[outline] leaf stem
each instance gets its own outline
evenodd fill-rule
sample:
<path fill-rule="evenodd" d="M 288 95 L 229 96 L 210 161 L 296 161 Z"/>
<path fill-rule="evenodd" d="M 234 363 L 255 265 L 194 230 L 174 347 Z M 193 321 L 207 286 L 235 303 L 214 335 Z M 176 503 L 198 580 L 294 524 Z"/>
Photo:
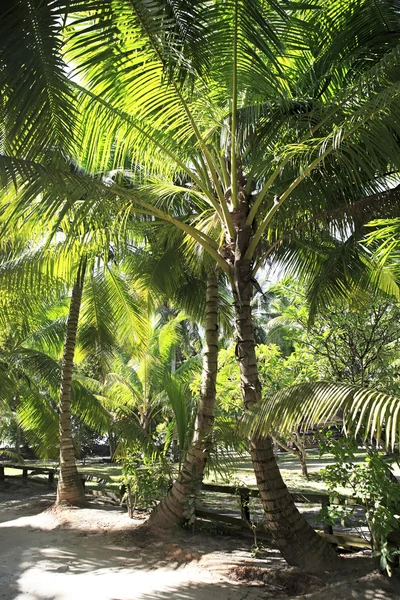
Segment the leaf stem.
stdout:
<path fill-rule="evenodd" d="M 237 55 L 238 21 L 238 0 L 235 0 L 234 19 L 233 50 L 233 68 L 232 91 L 232 105 L 231 128 L 231 196 L 233 207 L 237 208 L 238 204 L 237 191 L 237 171 L 236 148 L 237 113 Z"/>

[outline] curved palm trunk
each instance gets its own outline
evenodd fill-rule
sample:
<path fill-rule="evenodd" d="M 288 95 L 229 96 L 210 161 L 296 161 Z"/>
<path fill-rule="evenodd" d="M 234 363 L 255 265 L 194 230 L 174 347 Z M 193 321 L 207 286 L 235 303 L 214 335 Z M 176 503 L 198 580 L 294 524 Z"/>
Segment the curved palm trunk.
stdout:
<path fill-rule="evenodd" d="M 314 530 L 299 512 L 281 476 L 273 451 L 273 443 L 271 437 L 264 438 L 254 437 L 249 440 L 251 457 L 269 529 L 277 546 L 288 563 L 310 571 L 330 570 L 339 560 L 333 549 Z M 244 224 L 237 229 L 238 234 L 233 265 L 233 275 L 232 288 L 235 304 L 237 339 L 236 353 L 240 368 L 242 393 L 245 408 L 249 409 L 261 399 L 261 386 L 258 373 L 253 327 L 251 303 L 253 291 L 251 261 L 242 259 L 252 234 Z"/>
<path fill-rule="evenodd" d="M 150 515 L 149 522 L 152 526 L 168 528 L 187 519 L 187 499 L 202 479 L 210 445 L 210 435 L 213 427 L 216 392 L 216 386 L 218 351 L 218 315 L 219 311 L 218 290 L 218 279 L 216 273 L 211 273 L 207 279 L 206 306 L 206 325 L 200 400 L 196 420 L 194 437 L 178 478 L 164 499 L 158 504 Z"/>
<path fill-rule="evenodd" d="M 86 260 L 82 260 L 78 270 L 77 278 L 73 288 L 68 318 L 62 365 L 59 411 L 60 457 L 59 477 L 56 503 L 65 502 L 72 504 L 82 504 L 85 500 L 84 489 L 76 465 L 74 448 L 71 430 L 71 415 L 70 408 L 73 365 L 79 316 L 80 311 L 86 264 Z"/>

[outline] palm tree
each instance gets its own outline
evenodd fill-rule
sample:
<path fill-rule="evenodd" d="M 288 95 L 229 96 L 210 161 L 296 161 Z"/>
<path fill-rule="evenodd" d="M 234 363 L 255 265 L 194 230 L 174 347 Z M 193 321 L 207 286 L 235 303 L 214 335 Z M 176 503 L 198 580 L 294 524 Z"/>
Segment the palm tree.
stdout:
<path fill-rule="evenodd" d="M 87 236 L 84 250 L 78 240 L 75 244 L 61 242 L 43 244 L 47 241 L 41 238 L 40 243 L 33 241 L 22 250 L 18 245 L 15 252 L 6 254 L 1 264 L 1 276 L 4 287 L 15 288 L 18 283 L 31 293 L 47 296 L 59 293 L 71 292 L 65 327 L 58 327 L 56 322 L 50 323 L 47 335 L 53 346 L 64 337 L 63 354 L 60 368 L 55 354 L 54 358 L 36 352 L 30 359 L 42 359 L 50 375 L 44 382 L 51 390 L 58 378 L 59 393 L 58 410 L 60 457 L 60 468 L 56 502 L 67 502 L 71 504 L 81 504 L 84 500 L 84 491 L 77 469 L 71 419 L 71 402 L 75 403 L 74 411 L 82 403 L 81 412 L 93 410 L 93 422 L 103 432 L 109 428 L 110 415 L 100 404 L 97 409 L 93 405 L 99 401 L 73 377 L 75 352 L 77 345 L 83 358 L 89 354 L 105 366 L 117 345 L 117 334 L 122 340 L 129 330 L 130 338 L 141 337 L 141 310 L 122 270 L 122 250 L 117 260 L 115 245 L 109 261 L 103 259 L 104 246 L 99 246 L 95 236 L 91 241 Z M 26 350 L 21 349 L 14 358 L 17 364 L 23 361 Z M 46 340 L 46 335 L 39 335 L 36 344 Z M 92 400 L 92 406 L 88 405 L 87 400 Z M 42 424 L 46 430 L 46 418 Z M 31 336 L 35 346 L 35 336 Z"/>
<path fill-rule="evenodd" d="M 189 431 L 191 438 L 186 438 L 189 444 L 180 444 L 180 457 L 183 461 L 176 480 L 173 484 L 167 496 L 152 514 L 150 520 L 152 524 L 165 526 L 166 517 L 171 524 L 184 521 L 189 498 L 203 476 L 210 449 L 216 399 L 216 389 L 219 319 L 223 330 L 230 333 L 232 316 L 227 291 L 219 276 L 219 271 L 209 260 L 193 261 L 191 256 L 182 251 L 184 239 L 180 232 L 164 227 L 157 227 L 157 235 L 148 232 L 150 245 L 143 253 L 137 252 L 132 267 L 140 281 L 139 287 L 146 290 L 154 297 L 156 305 L 163 298 L 168 298 L 172 305 L 168 312 L 168 307 L 162 309 L 163 317 L 177 313 L 173 306 L 183 308 L 185 313 L 204 328 L 203 363 L 199 398 L 194 426 Z M 193 346 L 193 334 L 197 337 L 196 331 L 188 332 L 186 327 L 182 327 L 180 334 L 180 343 L 190 341 L 189 346 Z M 171 390 L 170 401 L 174 405 L 173 396 L 180 397 Z M 172 367 L 174 371 L 177 364 L 175 351 Z M 204 276 L 208 282 L 204 291 Z M 221 298 L 222 310 L 220 315 L 220 296 Z M 187 415 L 181 421 L 187 421 Z M 187 370 L 184 363 L 181 367 Z"/>
<path fill-rule="evenodd" d="M 87 256 L 83 256 L 79 262 L 71 297 L 62 362 L 59 410 L 60 444 L 60 468 L 57 495 L 57 502 L 65 501 L 71 504 L 78 504 L 84 501 L 84 490 L 77 471 L 73 441 L 71 433 L 71 388 L 75 349 L 78 338 L 82 349 L 87 352 L 91 350 L 100 360 L 113 352 L 117 342 L 113 327 L 120 332 L 127 328 L 125 323 L 121 328 L 121 321 L 127 322 L 130 326 L 135 325 L 129 334 L 141 336 L 141 321 L 140 310 L 126 283 L 120 276 L 116 264 L 103 262 L 102 266 L 96 257 L 89 262 Z M 88 280 L 86 285 L 91 288 L 84 301 L 82 315 L 81 310 L 85 278 Z M 78 332 L 78 324 L 81 316 L 84 320 L 82 330 Z M 92 318 L 91 324 L 89 314 Z"/>
<path fill-rule="evenodd" d="M 198 405 L 193 437 L 182 468 L 178 477 L 168 494 L 156 507 L 151 514 L 150 523 L 156 526 L 166 526 L 184 522 L 187 515 L 187 499 L 202 479 L 210 447 L 210 442 L 213 425 L 216 395 L 216 381 L 218 365 L 218 341 L 219 321 L 218 274 L 213 270 L 207 277 L 205 328 L 205 345 L 203 351 L 203 357 L 202 378 L 199 405 Z"/>
<path fill-rule="evenodd" d="M 261 400 L 261 388 L 257 371 L 251 304 L 254 276 L 267 257 L 271 257 L 288 226 L 329 214 L 321 221 L 344 232 L 354 226 L 349 206 L 359 197 L 383 188 L 390 172 L 398 172 L 398 125 L 393 116 L 399 101 L 398 76 L 399 50 L 390 29 L 398 26 L 399 15 L 390 2 L 320 2 L 318 11 L 272 1 L 182 2 L 173 7 L 161 0 L 150 7 L 145 3 L 96 4 L 96 13 L 79 0 L 69 3 L 41 4 L 29 19 L 21 20 L 10 8 L 4 21 L 2 76 L 7 92 L 4 144 L 7 154 L 0 157 L 0 173 L 5 183 L 19 181 L 25 187 L 17 199 L 7 197 L 7 215 L 17 216 L 33 205 L 38 216 L 57 210 L 66 211 L 84 197 L 84 210 L 77 211 L 72 225 L 78 227 L 83 213 L 103 222 L 110 202 L 119 207 L 121 219 L 127 211 L 168 222 L 186 234 L 188 246 L 208 252 L 229 281 L 235 300 L 238 360 L 240 365 L 244 406 L 249 409 Z M 273 455 L 271 440 L 253 436 L 250 441 L 251 454 L 270 529 L 288 562 L 313 569 L 330 567 L 336 556 L 302 519 L 283 483 Z M 113 167 L 116 174 L 106 182 L 77 173 L 66 173 L 57 161 L 60 153 L 71 156 L 93 174 Z M 68 77 L 60 59 L 61 24 L 67 10 L 81 11 L 68 22 L 65 46 L 69 63 L 79 71 L 79 83 Z M 9 54 L 15 38 L 34 40 L 37 30 L 44 32 L 49 50 L 44 62 L 38 45 L 32 41 L 29 56 L 23 44 L 15 56 Z M 33 86 L 31 72 L 51 73 L 51 93 L 46 76 Z M 33 122 L 35 135 L 26 136 L 25 122 Z M 55 125 L 48 134 L 46 116 Z M 31 118 L 40 105 L 40 120 Z M 37 62 L 34 72 L 25 66 Z"/>
<path fill-rule="evenodd" d="M 57 493 L 57 503 L 67 502 L 71 504 L 79 504 L 85 502 L 85 492 L 76 466 L 75 453 L 71 429 L 71 395 L 73 367 L 78 326 L 87 261 L 85 257 L 80 261 L 74 286 L 72 290 L 62 362 L 59 409 L 60 466 Z"/>
<path fill-rule="evenodd" d="M 196 357 L 185 361 L 177 368 L 173 359 L 180 340 L 180 325 L 185 315 L 180 314 L 164 323 L 154 314 L 149 314 L 144 320 L 143 331 L 147 331 L 143 340 L 129 353 L 127 347 L 120 347 L 100 388 L 106 406 L 114 415 L 114 428 L 117 433 L 120 428 L 125 432 L 132 426 L 140 441 L 149 442 L 156 434 L 156 428 L 162 421 L 177 429 L 181 453 L 185 451 L 190 429 L 190 393 L 188 389 L 188 383 L 199 365 Z M 170 443 L 170 435 L 165 443 Z"/>
<path fill-rule="evenodd" d="M 8 260 L 1 260 L 1 270 L 9 271 L 6 276 L 2 272 L 1 283 L 3 299 L 1 317 L 3 339 L 0 345 L 1 363 L 3 367 L 1 384 L 2 390 L 2 408 L 10 407 L 20 428 L 29 444 L 41 458 L 53 458 L 57 456 L 59 438 L 57 409 L 62 371 L 60 358 L 62 354 L 70 302 L 68 284 L 53 280 L 54 287 L 50 292 L 46 285 L 52 280 L 48 279 L 43 286 L 35 285 L 35 280 L 26 275 L 30 283 L 19 281 L 18 287 L 10 272 L 13 270 L 18 281 L 17 269 L 18 258 L 13 262 L 8 255 Z M 72 413 L 78 416 L 80 420 L 101 433 L 106 430 L 109 417 L 96 396 L 89 391 L 75 376 L 71 383 Z M 21 298 L 21 288 L 25 292 Z"/>
<path fill-rule="evenodd" d="M 199 398 L 194 427 L 189 428 L 190 438 L 183 432 L 188 442 L 184 446 L 180 442 L 180 457 L 183 461 L 177 477 L 164 501 L 153 511 L 150 520 L 153 525 L 165 526 L 167 523 L 184 522 L 187 516 L 188 500 L 192 496 L 203 476 L 210 452 L 214 447 L 215 432 L 213 427 L 216 398 L 216 384 L 218 361 L 218 339 L 220 320 L 222 332 L 231 337 L 232 325 L 231 298 L 223 280 L 219 276 L 219 270 L 206 255 L 202 261 L 193 261 L 193 255 L 183 251 L 184 238 L 180 231 L 163 226 L 157 227 L 156 235 L 152 234 L 151 227 L 147 232 L 149 247 L 135 253 L 131 266 L 139 281 L 139 288 L 154 298 L 152 303 L 155 307 L 163 298 L 168 298 L 172 306 L 158 306 L 157 310 L 162 310 L 163 321 L 167 315 L 175 315 L 179 306 L 195 323 L 199 323 L 204 329 L 203 363 Z M 180 336 L 180 343 L 185 342 L 190 345 L 186 351 L 193 352 L 193 337 L 198 338 L 197 328 L 192 331 L 187 330 L 187 321 L 183 321 Z M 165 386 L 176 414 L 174 397 L 179 398 L 179 390 L 170 390 Z M 226 428 L 222 431 L 223 443 L 227 443 Z M 174 352 L 173 370 L 175 370 L 177 353 Z M 232 439 L 236 434 L 231 435 L 227 445 L 232 446 Z M 187 408 L 185 415 L 181 422 L 187 422 Z M 208 282 L 204 291 L 204 277 Z M 178 402 L 177 407 L 181 413 L 181 403 Z M 183 363 L 182 367 L 186 372 L 187 368 Z M 219 456 L 215 463 L 220 462 Z"/>

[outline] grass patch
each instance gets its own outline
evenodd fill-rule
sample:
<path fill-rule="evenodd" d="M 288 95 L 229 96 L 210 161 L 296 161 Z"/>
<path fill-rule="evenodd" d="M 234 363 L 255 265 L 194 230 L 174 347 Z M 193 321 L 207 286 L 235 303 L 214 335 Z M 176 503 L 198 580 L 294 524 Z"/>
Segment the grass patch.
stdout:
<path fill-rule="evenodd" d="M 87 475 L 102 478 L 107 480 L 111 482 L 117 482 L 123 472 L 121 466 L 112 464 L 91 464 L 89 465 L 78 465 L 78 471 L 83 475 Z"/>
<path fill-rule="evenodd" d="M 307 450 L 307 462 L 309 473 L 309 480 L 302 475 L 298 459 L 290 453 L 278 453 L 277 459 L 283 479 L 291 492 L 326 493 L 327 489 L 319 475 L 320 469 L 334 462 L 333 456 L 328 454 L 320 457 L 317 449 Z M 256 482 L 251 460 L 249 455 L 230 456 L 228 468 L 224 473 L 212 471 L 205 478 L 205 483 L 214 483 L 222 485 L 230 485 L 248 487 L 256 487 Z M 106 482 L 87 481 L 86 485 L 88 489 L 93 488 L 119 492 L 119 479 L 122 473 L 122 469 L 120 465 L 109 463 L 90 463 L 85 465 L 78 464 L 78 470 L 83 475 L 104 479 Z M 26 461 L 23 465 L 29 468 L 42 467 L 57 468 L 58 464 L 54 461 Z M 5 467 L 5 475 L 22 476 L 22 470 Z M 355 454 L 355 462 L 362 462 L 366 455 L 365 451 L 361 450 Z M 44 480 L 48 475 L 34 475 Z M 340 493 L 349 494 L 349 490 L 342 489 Z"/>

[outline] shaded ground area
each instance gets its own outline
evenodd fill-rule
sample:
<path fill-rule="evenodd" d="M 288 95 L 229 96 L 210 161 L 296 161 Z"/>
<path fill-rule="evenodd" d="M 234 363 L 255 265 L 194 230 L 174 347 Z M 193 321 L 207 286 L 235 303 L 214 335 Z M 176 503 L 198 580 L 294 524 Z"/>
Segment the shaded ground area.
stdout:
<path fill-rule="evenodd" d="M 196 501 L 196 508 L 203 510 L 213 511 L 216 513 L 233 517 L 239 518 L 241 513 L 239 496 L 227 494 L 207 492 L 200 492 Z M 346 526 L 337 523 L 333 528 L 335 533 L 346 533 L 355 534 L 360 536 L 367 540 L 371 537 L 366 523 L 365 512 L 363 508 L 358 507 L 353 508 L 353 515 L 346 520 Z M 321 504 L 303 503 L 296 503 L 297 507 L 307 520 L 315 529 L 323 530 L 325 524 L 320 517 Z M 250 498 L 249 503 L 249 507 L 252 523 L 258 523 L 260 528 L 267 523 L 260 498 Z"/>
<path fill-rule="evenodd" d="M 350 599 L 383 600 L 400 597 L 399 589 L 376 572 L 370 573 L 371 560 L 364 558 L 345 558 L 343 573 L 339 576 L 327 573 L 321 578 L 312 578 L 286 566 L 276 551 L 269 548 L 259 560 L 251 557 L 249 540 L 228 536 L 214 536 L 199 532 L 176 530 L 171 533 L 151 532 L 138 520 L 129 520 L 125 512 L 116 507 L 92 503 L 85 509 L 55 509 L 51 506 L 54 500 L 54 493 L 43 486 L 10 481 L 0 487 L 0 599 L 5 600 L 143 600 L 210 600 L 216 598 L 223 600 L 248 600 L 259 598 L 311 599 L 315 600 Z"/>
<path fill-rule="evenodd" d="M 210 600 L 211 588 L 218 589 L 218 597 L 224 600 L 242 600 L 255 597 L 252 588 L 245 584 L 231 581 L 223 572 L 232 566 L 230 552 L 225 549 L 218 538 L 209 540 L 205 534 L 195 535 L 179 531 L 174 535 L 150 535 L 141 522 L 129 520 L 125 512 L 115 507 L 92 503 L 85 509 L 55 509 L 51 507 L 55 493 L 42 489 L 7 483 L 0 493 L 0 598 L 10 600 L 77 600 L 81 598 L 101 600 L 154 599 L 173 598 L 189 600 Z M 237 561 L 246 550 L 238 548 Z"/>

